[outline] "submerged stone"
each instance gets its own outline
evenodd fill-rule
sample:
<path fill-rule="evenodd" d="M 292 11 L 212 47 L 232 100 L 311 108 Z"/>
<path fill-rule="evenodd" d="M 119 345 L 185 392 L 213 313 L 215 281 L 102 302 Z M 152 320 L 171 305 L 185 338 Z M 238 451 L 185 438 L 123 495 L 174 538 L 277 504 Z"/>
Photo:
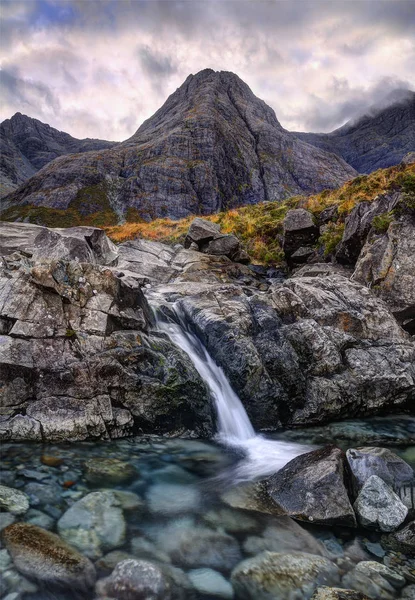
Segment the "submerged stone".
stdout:
<path fill-rule="evenodd" d="M 220 598 L 226 600 L 232 600 L 234 596 L 232 585 L 225 579 L 223 575 L 218 572 L 211 569 L 197 569 L 189 571 L 188 575 L 194 587 L 200 594 L 204 594 L 213 598 Z"/>
<path fill-rule="evenodd" d="M 283 553 L 263 552 L 255 557 L 243 561 L 232 571 L 231 580 L 237 596 L 248 600 L 290 600 L 294 598 L 310 598 L 315 589 L 321 585 L 334 585 L 339 583 L 339 570 L 337 566 L 326 558 L 300 552 L 292 553 Z"/>
<path fill-rule="evenodd" d="M 19 515 L 23 514 L 27 512 L 29 508 L 29 499 L 28 495 L 23 492 L 19 490 L 2 485 L 0 485 L 0 508 L 14 515 Z"/>
<path fill-rule="evenodd" d="M 97 593 L 102 596 L 107 596 L 121 600 L 169 600 L 172 598 L 171 589 L 172 585 L 170 580 L 159 566 L 148 561 L 131 559 L 127 559 L 117 564 L 111 575 L 107 578 L 98 582 L 96 588 Z"/>
<path fill-rule="evenodd" d="M 134 479 L 138 476 L 138 471 L 133 465 L 114 458 L 91 458 L 85 462 L 85 476 L 88 482 L 95 486 L 106 485 L 104 486 L 116 485 L 128 482 Z"/>
<path fill-rule="evenodd" d="M 40 580 L 51 585 L 67 586 L 78 588 L 89 588 L 95 583 L 95 569 L 90 561 L 65 542 L 57 535 L 30 524 L 24 523 L 16 523 L 6 528 L 3 533 L 3 539 L 17 569 L 24 575 L 32 579 Z"/>

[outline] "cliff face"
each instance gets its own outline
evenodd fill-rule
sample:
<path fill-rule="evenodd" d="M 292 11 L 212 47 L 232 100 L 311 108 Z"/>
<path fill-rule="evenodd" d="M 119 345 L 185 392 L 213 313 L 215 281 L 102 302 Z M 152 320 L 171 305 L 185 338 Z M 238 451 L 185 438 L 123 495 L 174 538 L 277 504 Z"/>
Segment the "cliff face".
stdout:
<path fill-rule="evenodd" d="M 92 210 L 88 198 L 94 197 L 95 202 L 109 203 L 121 217 L 133 208 L 133 215 L 147 220 L 160 216 L 178 218 L 192 213 L 207 214 L 226 208 L 273 199 L 282 199 L 291 195 L 315 192 L 327 188 L 334 188 L 355 175 L 355 170 L 338 157 L 304 142 L 282 128 L 272 109 L 254 95 L 247 85 L 233 73 L 205 70 L 195 75 L 189 76 L 184 83 L 151 118 L 146 121 L 130 139 L 110 149 L 61 157 L 45 167 L 16 192 L 7 198 L 7 205 L 30 205 L 66 209 L 76 204 L 86 214 Z"/>
<path fill-rule="evenodd" d="M 73 153 L 78 153 L 112 147 L 116 143 L 101 140 L 91 139 L 79 140 L 64 132 L 59 131 L 40 121 L 17 112 L 13 117 L 2 122 L 0 126 L 0 177 L 1 187 L 0 192 L 4 195 L 20 185 L 48 163 L 60 156 Z"/>
<path fill-rule="evenodd" d="M 369 113 L 356 120 L 350 121 L 340 128 L 328 134 L 312 133 L 295 133 L 299 138 L 326 151 L 335 153 L 342 158 L 360 173 L 369 173 L 380 168 L 384 168 L 398 164 L 406 154 L 415 150 L 415 93 L 408 90 L 398 90 L 387 99 L 387 105 L 383 108 L 372 108 Z"/>

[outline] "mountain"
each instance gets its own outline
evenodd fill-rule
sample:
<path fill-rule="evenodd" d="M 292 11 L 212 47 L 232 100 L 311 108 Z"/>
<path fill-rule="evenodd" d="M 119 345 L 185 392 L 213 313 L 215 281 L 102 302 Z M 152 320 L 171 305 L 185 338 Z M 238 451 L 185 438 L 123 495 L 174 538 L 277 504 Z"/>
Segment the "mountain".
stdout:
<path fill-rule="evenodd" d="M 40 169 L 57 157 L 68 154 L 85 152 L 113 147 L 116 143 L 93 139 L 79 140 L 64 132 L 59 131 L 36 119 L 31 118 L 18 112 L 13 117 L 2 122 L 0 126 L 0 191 L 7 193 L 16 188 L 33 175 Z"/>
<path fill-rule="evenodd" d="M 384 168 L 398 164 L 407 153 L 415 150 L 415 93 L 409 90 L 395 90 L 378 104 L 373 106 L 363 115 L 348 122 L 338 129 L 328 134 L 320 133 L 295 133 L 300 139 L 329 152 L 333 152 L 342 158 L 361 173 L 369 173 L 379 168 Z"/>
<path fill-rule="evenodd" d="M 120 217 L 149 220 L 163 216 L 177 218 L 192 214 L 209 214 L 222 209 L 269 200 L 278 200 L 292 195 L 317 192 L 325 188 L 335 188 L 357 173 L 339 157 L 306 143 L 282 128 L 272 109 L 254 95 L 248 86 L 235 74 L 207 69 L 189 77 L 153 116 L 146 121 L 130 139 L 109 149 L 78 155 L 62 156 L 46 166 L 4 201 L 7 206 L 21 206 L 21 218 L 30 206 L 69 210 L 75 208 L 83 216 L 110 208 Z"/>

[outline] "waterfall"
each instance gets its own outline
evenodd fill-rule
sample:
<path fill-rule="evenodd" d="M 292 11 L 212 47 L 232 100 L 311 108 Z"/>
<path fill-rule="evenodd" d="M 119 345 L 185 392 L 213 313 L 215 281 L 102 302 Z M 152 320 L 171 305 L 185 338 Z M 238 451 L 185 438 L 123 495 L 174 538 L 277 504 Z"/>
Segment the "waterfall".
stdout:
<path fill-rule="evenodd" d="M 218 422 L 218 429 L 217 440 L 225 445 L 239 448 L 244 450 L 246 458 L 238 465 L 236 475 L 238 480 L 246 480 L 270 474 L 276 472 L 290 460 L 300 454 L 310 451 L 311 447 L 268 439 L 260 435 L 256 434 L 242 403 L 230 384 L 222 368 L 216 364 L 201 341 L 187 326 L 185 317 L 176 304 L 171 307 L 176 320 L 166 320 L 158 312 L 155 316 L 157 330 L 164 333 L 173 343 L 187 354 L 200 376 L 208 387 L 216 407 Z"/>

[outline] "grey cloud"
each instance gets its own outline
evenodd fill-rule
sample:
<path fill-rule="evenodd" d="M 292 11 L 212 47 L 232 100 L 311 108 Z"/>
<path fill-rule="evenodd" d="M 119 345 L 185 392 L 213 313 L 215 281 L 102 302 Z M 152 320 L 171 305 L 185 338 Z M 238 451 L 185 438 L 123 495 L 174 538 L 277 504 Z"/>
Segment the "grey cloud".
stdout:
<path fill-rule="evenodd" d="M 49 87 L 43 83 L 22 78 L 12 73 L 10 70 L 2 69 L 0 72 L 0 92 L 1 102 L 5 104 L 14 106 L 16 110 L 26 110 L 30 109 L 38 111 L 43 106 L 51 109 L 56 113 L 59 109 L 59 101 Z"/>
<path fill-rule="evenodd" d="M 144 44 L 144 46 L 139 47 L 137 52 L 143 69 L 150 77 L 159 78 L 169 76 L 177 71 L 177 66 L 174 62 L 171 57 L 161 55 L 155 52 L 148 46 Z"/>

